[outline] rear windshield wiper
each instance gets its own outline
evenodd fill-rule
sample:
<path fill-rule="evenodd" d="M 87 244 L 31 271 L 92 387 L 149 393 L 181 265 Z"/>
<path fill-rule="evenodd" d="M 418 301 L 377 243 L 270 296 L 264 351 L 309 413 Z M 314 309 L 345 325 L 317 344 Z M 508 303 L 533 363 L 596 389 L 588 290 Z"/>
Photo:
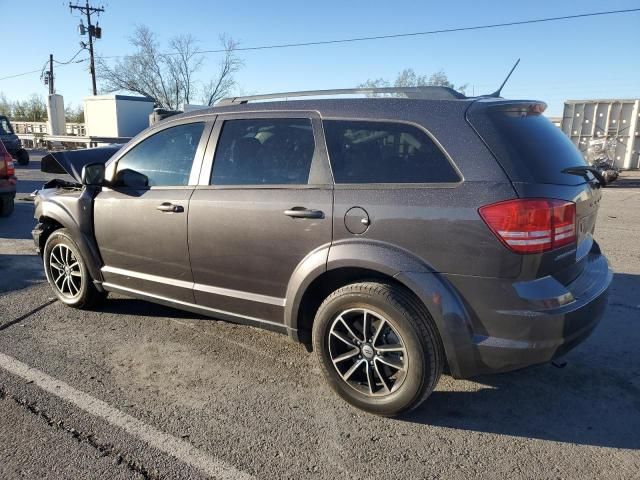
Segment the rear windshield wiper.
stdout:
<path fill-rule="evenodd" d="M 589 171 L 597 180 L 603 186 L 607 183 L 602 175 L 596 168 L 591 166 L 586 165 L 584 166 L 574 166 L 565 168 L 561 171 L 564 173 L 578 175 L 585 177 L 588 181 L 591 179 L 586 175 Z"/>

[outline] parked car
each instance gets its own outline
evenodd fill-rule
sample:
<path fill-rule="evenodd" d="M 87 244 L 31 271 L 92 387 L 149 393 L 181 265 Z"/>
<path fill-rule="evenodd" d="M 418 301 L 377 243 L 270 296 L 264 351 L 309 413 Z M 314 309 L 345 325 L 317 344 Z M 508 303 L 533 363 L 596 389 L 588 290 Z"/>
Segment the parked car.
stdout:
<path fill-rule="evenodd" d="M 17 181 L 12 157 L 6 149 L 2 141 L 0 139 L 0 217 L 9 217 L 14 210 L 14 205 L 16 190 L 16 185 Z"/>
<path fill-rule="evenodd" d="M 471 99 L 444 87 L 390 90 L 408 97 L 295 99 L 315 91 L 230 99 L 212 108 L 171 117 L 147 129 L 112 156 L 80 151 L 53 154 L 46 163 L 57 163 L 79 181 L 76 185 L 49 184 L 36 198 L 34 241 L 44 258 L 45 273 L 57 297 L 72 308 L 92 308 L 111 291 L 186 310 L 285 333 L 315 350 L 327 382 L 341 397 L 359 408 L 382 415 L 395 415 L 418 406 L 432 392 L 445 368 L 455 378 L 512 370 L 549 361 L 567 352 L 590 334 L 604 313 L 612 272 L 593 235 L 602 189 L 575 147 L 543 114 L 542 102 L 484 97 Z M 286 96 L 290 101 L 254 102 Z"/>
<path fill-rule="evenodd" d="M 23 148 L 20 140 L 14 131 L 8 117 L 0 114 L 0 141 L 4 143 L 6 149 L 17 162 L 21 165 L 27 165 L 29 162 L 29 153 Z"/>

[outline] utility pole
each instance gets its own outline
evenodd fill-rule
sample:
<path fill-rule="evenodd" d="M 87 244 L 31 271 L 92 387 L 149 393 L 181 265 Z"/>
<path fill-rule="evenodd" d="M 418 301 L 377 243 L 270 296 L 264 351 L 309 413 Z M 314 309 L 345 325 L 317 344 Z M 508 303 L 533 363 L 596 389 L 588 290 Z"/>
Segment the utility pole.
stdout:
<path fill-rule="evenodd" d="M 49 71 L 47 74 L 47 81 L 49 88 L 49 94 L 51 95 L 55 93 L 54 86 L 53 64 L 53 54 L 50 54 L 49 65 Z"/>
<path fill-rule="evenodd" d="M 77 9 L 86 15 L 87 23 L 87 28 L 85 29 L 82 23 L 79 26 L 79 31 L 82 36 L 87 32 L 89 39 L 88 45 L 90 56 L 90 71 L 92 79 L 93 96 L 97 95 L 93 44 L 93 38 L 101 39 L 101 28 L 98 26 L 94 26 L 91 22 L 91 13 L 100 13 L 104 12 L 104 8 L 100 7 L 93 7 L 89 5 L 88 0 L 84 6 L 80 5 L 73 5 L 69 3 L 70 10 Z M 86 44 L 82 41 L 83 48 L 86 48 Z"/>

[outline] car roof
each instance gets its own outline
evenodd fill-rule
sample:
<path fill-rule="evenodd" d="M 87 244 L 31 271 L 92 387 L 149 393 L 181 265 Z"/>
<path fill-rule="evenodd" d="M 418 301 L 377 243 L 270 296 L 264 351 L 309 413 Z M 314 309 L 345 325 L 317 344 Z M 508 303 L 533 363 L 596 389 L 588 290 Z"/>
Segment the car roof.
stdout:
<path fill-rule="evenodd" d="M 464 109 L 476 99 L 469 98 L 432 100 L 399 98 L 389 97 L 387 98 L 374 98 L 324 99 L 277 101 L 217 105 L 210 107 L 196 110 L 167 118 L 166 120 L 186 119 L 223 114 L 243 113 L 294 112 L 315 112 L 324 118 L 401 118 L 411 111 L 417 109 L 423 111 L 449 109 L 457 109 L 464 105 Z"/>

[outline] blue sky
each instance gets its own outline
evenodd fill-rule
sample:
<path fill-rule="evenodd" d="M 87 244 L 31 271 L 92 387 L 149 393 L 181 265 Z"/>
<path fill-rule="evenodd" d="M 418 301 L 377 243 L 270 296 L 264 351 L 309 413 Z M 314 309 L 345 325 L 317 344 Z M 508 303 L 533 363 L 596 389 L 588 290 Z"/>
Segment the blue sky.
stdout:
<path fill-rule="evenodd" d="M 422 75 L 443 69 L 455 84 L 469 83 L 468 93 L 485 93 L 496 89 L 517 57 L 523 59 L 503 93 L 505 97 L 536 98 L 548 102 L 550 115 L 560 115 L 564 99 L 628 97 L 640 97 L 640 13 L 625 14 L 488 30 L 335 45 L 241 52 L 245 66 L 236 78 L 244 93 L 351 87 L 370 78 L 393 78 L 398 71 L 410 67 Z M 127 39 L 137 24 L 147 24 L 164 43 L 174 34 L 191 33 L 200 39 L 201 48 L 218 48 L 218 35 L 225 32 L 247 46 L 390 34 L 609 10 L 640 7 L 639 0 L 495 1 L 479 2 L 460 0 L 453 2 L 409 1 L 257 1 L 211 2 L 183 0 L 179 2 L 106 0 L 102 3 L 107 11 L 98 18 L 103 30 L 103 39 L 96 42 L 97 55 L 122 55 L 132 51 Z M 71 14 L 64 0 L 25 2 L 0 0 L 4 32 L 1 77 L 41 68 L 51 52 L 57 60 L 66 61 L 79 49 L 78 14 Z M 64 95 L 66 103 L 78 104 L 91 90 L 87 63 L 56 68 L 56 91 Z M 35 74 L 0 81 L 0 89 L 9 99 L 23 99 L 34 93 L 46 95 L 47 89 Z M 205 79 L 215 71 L 219 55 L 209 55 L 198 77 Z"/>

